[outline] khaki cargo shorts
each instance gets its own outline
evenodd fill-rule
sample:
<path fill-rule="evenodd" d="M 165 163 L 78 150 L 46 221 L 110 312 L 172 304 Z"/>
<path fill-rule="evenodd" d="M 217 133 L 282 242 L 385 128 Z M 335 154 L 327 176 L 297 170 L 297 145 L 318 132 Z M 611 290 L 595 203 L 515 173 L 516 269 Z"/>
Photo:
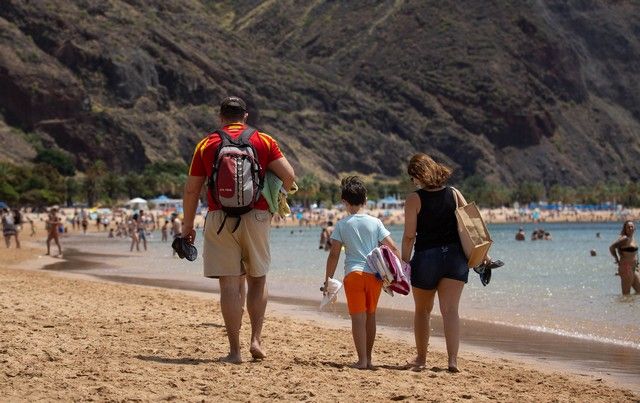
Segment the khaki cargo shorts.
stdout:
<path fill-rule="evenodd" d="M 269 240 L 272 214 L 268 211 L 255 209 L 242 216 L 239 227 L 232 233 L 238 219 L 234 217 L 227 217 L 225 225 L 220 234 L 216 234 L 224 219 L 225 213 L 221 211 L 208 211 L 204 231 L 204 245 L 203 249 L 204 277 L 215 278 L 226 276 L 236 276 L 245 274 L 254 277 L 260 277 L 267 274 L 270 263 L 270 255 Z"/>

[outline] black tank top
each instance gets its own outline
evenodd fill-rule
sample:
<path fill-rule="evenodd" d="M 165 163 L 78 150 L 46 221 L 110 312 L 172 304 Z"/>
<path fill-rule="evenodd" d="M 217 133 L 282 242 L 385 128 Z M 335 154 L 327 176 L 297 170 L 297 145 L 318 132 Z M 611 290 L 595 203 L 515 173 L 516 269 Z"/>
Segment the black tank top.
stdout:
<path fill-rule="evenodd" d="M 421 207 L 417 217 L 417 233 L 415 245 L 415 250 L 419 251 L 434 247 L 460 242 L 457 227 L 457 221 L 455 215 L 456 203 L 453 191 L 450 186 L 437 191 L 428 191 L 421 189 L 416 191 L 421 200 Z"/>

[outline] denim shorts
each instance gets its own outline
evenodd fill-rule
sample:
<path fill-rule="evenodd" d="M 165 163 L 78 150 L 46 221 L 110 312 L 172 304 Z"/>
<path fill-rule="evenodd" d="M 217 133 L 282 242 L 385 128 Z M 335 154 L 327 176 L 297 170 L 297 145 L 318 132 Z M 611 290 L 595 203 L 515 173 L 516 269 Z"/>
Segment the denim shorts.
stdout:
<path fill-rule="evenodd" d="M 420 251 L 416 251 L 411 261 L 411 286 L 422 289 L 431 290 L 436 289 L 442 277 L 460 281 L 467 283 L 468 279 L 469 271 L 466 258 L 463 249 L 459 243 L 454 243 L 445 245 L 434 247 Z"/>

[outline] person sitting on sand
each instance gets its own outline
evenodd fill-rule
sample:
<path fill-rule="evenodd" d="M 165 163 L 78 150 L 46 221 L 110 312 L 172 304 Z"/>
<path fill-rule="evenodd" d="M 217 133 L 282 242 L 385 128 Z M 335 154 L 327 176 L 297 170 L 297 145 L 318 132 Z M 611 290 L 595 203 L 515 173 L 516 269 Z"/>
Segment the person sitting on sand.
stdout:
<path fill-rule="evenodd" d="M 57 208 L 52 208 L 49 213 L 46 224 L 47 230 L 47 239 L 46 241 L 47 251 L 46 255 L 50 255 L 50 244 L 52 240 L 55 242 L 58 248 L 58 253 L 57 257 L 62 257 L 62 253 L 59 238 L 59 227 L 62 225 L 61 220 L 58 215 L 58 211 Z"/>
<path fill-rule="evenodd" d="M 386 245 L 399 257 L 400 254 L 388 231 L 379 219 L 360 212 L 366 204 L 366 188 L 364 184 L 358 177 L 352 176 L 342 180 L 342 200 L 349 214 L 348 216 L 337 223 L 331 235 L 331 247 L 326 265 L 325 281 L 323 290 L 327 289 L 328 279 L 334 277 L 343 243 L 346 251 L 344 285 L 349 313 L 351 317 L 353 338 L 359 360 L 352 366 L 359 369 L 373 368 L 372 353 L 376 332 L 376 320 L 375 316 L 377 304 L 382 288 L 382 281 L 376 277 L 374 269 L 368 267 L 365 257 L 381 244 Z"/>
<path fill-rule="evenodd" d="M 629 295 L 632 287 L 636 293 L 640 293 L 640 277 L 635 270 L 638 264 L 638 246 L 634 239 L 635 226 L 633 221 L 629 220 L 624 222 L 619 238 L 610 247 L 610 252 L 614 258 L 615 262 L 618 266 L 618 271 L 621 281 L 621 286 L 623 295 Z"/>
<path fill-rule="evenodd" d="M 525 241 L 525 233 L 523 228 L 521 226 L 515 236 L 515 240 L 518 241 Z"/>

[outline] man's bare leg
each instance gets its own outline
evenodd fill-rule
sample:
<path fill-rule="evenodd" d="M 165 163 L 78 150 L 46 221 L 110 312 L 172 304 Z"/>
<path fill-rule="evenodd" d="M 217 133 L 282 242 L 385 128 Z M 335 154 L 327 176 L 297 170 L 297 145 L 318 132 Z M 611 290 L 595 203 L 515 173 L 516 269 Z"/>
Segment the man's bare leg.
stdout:
<path fill-rule="evenodd" d="M 250 353 L 254 359 L 263 359 L 266 357 L 261 346 L 261 336 L 267 303 L 268 292 L 266 282 L 266 276 L 256 277 L 247 276 L 248 291 L 247 292 L 247 308 L 251 322 L 251 340 Z"/>
<path fill-rule="evenodd" d="M 225 276 L 219 278 L 220 288 L 220 304 L 229 342 L 229 353 L 225 359 L 225 361 L 233 363 L 238 363 L 242 362 L 239 337 L 242 321 L 244 301 L 244 276 Z"/>

